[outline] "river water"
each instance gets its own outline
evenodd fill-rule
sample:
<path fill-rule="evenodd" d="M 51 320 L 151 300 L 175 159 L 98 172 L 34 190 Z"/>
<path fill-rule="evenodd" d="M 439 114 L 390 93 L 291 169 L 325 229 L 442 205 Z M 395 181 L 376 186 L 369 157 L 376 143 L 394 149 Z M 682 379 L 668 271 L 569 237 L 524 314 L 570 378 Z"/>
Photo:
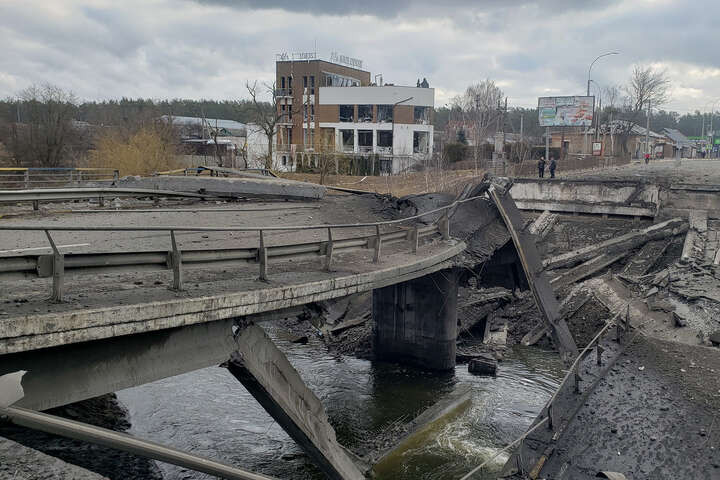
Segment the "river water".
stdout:
<path fill-rule="evenodd" d="M 459 416 L 439 428 L 437 434 L 426 444 L 406 451 L 391 472 L 384 472 L 381 479 L 457 479 L 524 432 L 560 382 L 563 367 L 556 355 L 533 348 L 513 347 L 500 365 L 496 378 L 469 375 L 466 365 L 458 365 L 453 373 L 439 375 L 396 365 L 330 354 L 320 340 L 312 338 L 307 345 L 291 343 L 285 332 L 266 324 L 265 328 L 322 402 L 341 443 L 352 448 L 375 436 L 377 432 L 392 423 L 412 418 L 461 383 L 470 385 L 473 393 L 472 405 Z M 294 442 L 271 418 L 237 380 L 223 368 L 211 367 L 118 392 L 118 398 L 128 408 L 132 425 L 130 433 L 249 470 L 284 479 L 320 479 L 324 478 Z M 212 478 L 206 475 L 159 462 L 164 478 L 171 480 Z M 494 471 L 500 468 L 507 457 L 501 455 L 493 464 Z M 494 478 L 492 469 L 475 478 Z"/>

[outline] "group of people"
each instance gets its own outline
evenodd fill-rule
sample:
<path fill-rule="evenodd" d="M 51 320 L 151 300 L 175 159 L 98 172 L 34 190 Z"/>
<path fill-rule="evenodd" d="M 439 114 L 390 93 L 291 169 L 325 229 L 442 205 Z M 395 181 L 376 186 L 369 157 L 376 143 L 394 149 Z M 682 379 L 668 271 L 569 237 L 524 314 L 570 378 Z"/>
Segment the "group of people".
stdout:
<path fill-rule="evenodd" d="M 546 165 L 546 161 L 543 155 L 538 162 L 538 172 L 539 178 L 544 178 L 545 171 Z M 555 178 L 555 173 L 557 165 L 556 159 L 552 156 L 549 163 L 550 178 Z"/>

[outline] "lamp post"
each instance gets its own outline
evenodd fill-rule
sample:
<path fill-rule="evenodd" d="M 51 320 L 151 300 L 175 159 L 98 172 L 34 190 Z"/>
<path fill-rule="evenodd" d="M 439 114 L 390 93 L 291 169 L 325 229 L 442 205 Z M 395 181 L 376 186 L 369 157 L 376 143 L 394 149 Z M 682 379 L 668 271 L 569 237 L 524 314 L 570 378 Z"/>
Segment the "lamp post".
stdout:
<path fill-rule="evenodd" d="M 391 129 L 392 135 L 391 154 L 394 161 L 394 154 L 395 156 L 394 150 L 395 136 L 394 125 L 394 121 L 395 107 L 400 104 L 407 102 L 414 99 L 415 98 L 411 96 L 411 97 L 399 101 L 394 103 L 392 107 L 392 120 Z"/>
<path fill-rule="evenodd" d="M 591 80 L 590 75 L 591 75 L 591 71 L 595 63 L 601 58 L 612 55 L 618 55 L 620 52 L 607 52 L 596 57 L 591 63 L 588 70 L 587 91 L 586 96 L 590 97 L 590 84 Z M 587 148 L 588 148 L 587 139 L 587 127 L 585 130 L 585 153 L 588 153 Z"/>
<path fill-rule="evenodd" d="M 714 148 L 714 141 L 716 136 L 714 131 L 713 128 L 713 120 L 715 107 L 720 101 L 720 99 L 716 99 L 712 104 L 712 106 L 710 112 L 710 131 L 711 141 L 710 150 L 711 148 L 710 154 L 712 157 L 712 151 Z"/>

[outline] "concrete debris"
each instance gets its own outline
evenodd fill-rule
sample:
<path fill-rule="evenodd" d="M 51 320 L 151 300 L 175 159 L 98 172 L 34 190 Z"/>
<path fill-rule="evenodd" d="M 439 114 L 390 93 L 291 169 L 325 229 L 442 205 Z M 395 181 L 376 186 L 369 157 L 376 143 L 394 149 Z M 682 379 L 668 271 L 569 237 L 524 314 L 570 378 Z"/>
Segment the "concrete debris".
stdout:
<path fill-rule="evenodd" d="M 701 261 L 705 258 L 705 249 L 708 218 L 708 212 L 703 210 L 698 211 L 692 211 L 689 216 L 689 228 L 686 235 L 681 258 L 681 262 L 687 262 L 692 258 Z"/>
<path fill-rule="evenodd" d="M 629 255 L 629 251 L 625 251 L 615 254 L 601 254 L 575 267 L 552 279 L 550 283 L 556 290 L 589 277 L 607 268 L 613 264 L 621 260 Z"/>
<path fill-rule="evenodd" d="M 545 210 L 541 215 L 537 217 L 533 223 L 529 227 L 529 233 L 530 233 L 536 236 L 536 242 L 539 241 L 544 240 L 558 222 L 559 218 L 559 214 L 554 214 L 547 210 Z"/>
<path fill-rule="evenodd" d="M 497 371 L 497 360 L 494 358 L 486 356 L 478 356 L 478 357 L 471 359 L 468 365 L 468 372 L 478 375 L 496 375 Z"/>
<path fill-rule="evenodd" d="M 562 267 L 569 267 L 588 260 L 600 254 L 607 253 L 614 253 L 631 250 L 645 244 L 649 241 L 671 237 L 683 232 L 688 228 L 687 223 L 680 218 L 675 218 L 656 224 L 644 229 L 634 231 L 603 242 L 585 247 L 547 259 L 543 263 L 546 270 L 556 269 Z"/>
<path fill-rule="evenodd" d="M 662 239 L 660 240 L 650 241 L 643 245 L 640 249 L 627 263 L 621 273 L 625 277 L 635 278 L 646 274 L 650 269 L 665 252 L 672 242 L 672 239 Z"/>

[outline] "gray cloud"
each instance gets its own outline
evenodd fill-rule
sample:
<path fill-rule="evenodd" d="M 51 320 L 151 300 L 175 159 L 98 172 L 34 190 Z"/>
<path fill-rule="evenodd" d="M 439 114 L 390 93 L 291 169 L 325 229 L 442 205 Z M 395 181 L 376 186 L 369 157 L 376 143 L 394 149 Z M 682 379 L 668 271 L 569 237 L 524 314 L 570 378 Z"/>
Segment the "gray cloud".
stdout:
<path fill-rule="evenodd" d="M 372 0 L 347 6 L 338 1 L 314 0 L 309 2 L 202 0 L 191 1 L 161 0 L 150 2 L 139 0 L 112 3 L 89 0 L 46 2 L 39 0 L 7 0 L 0 3 L 0 37 L 5 42 L 0 62 L 0 96 L 11 95 L 33 83 L 51 81 L 85 98 L 150 97 L 243 98 L 245 80 L 270 81 L 274 76 L 274 54 L 283 51 L 310 51 L 315 49 L 325 59 L 332 50 L 362 58 L 372 74 L 382 73 L 387 82 L 414 85 L 417 78 L 427 77 L 436 92 L 436 103 L 442 106 L 469 84 L 488 77 L 497 81 L 516 105 L 535 105 L 537 95 L 582 93 L 585 89 L 588 63 L 598 54 L 617 49 L 621 55 L 600 60 L 593 70 L 593 79 L 602 86 L 626 82 L 634 62 L 653 63 L 670 72 L 676 92 L 672 107 L 681 110 L 702 107 L 707 99 L 720 97 L 720 58 L 715 53 L 713 19 L 720 17 L 720 3 L 713 0 L 699 0 L 690 11 L 680 2 L 639 0 L 592 2 L 554 0 L 547 2 L 516 0 L 477 2 L 450 0 L 441 6 L 428 0 L 391 2 Z"/>

